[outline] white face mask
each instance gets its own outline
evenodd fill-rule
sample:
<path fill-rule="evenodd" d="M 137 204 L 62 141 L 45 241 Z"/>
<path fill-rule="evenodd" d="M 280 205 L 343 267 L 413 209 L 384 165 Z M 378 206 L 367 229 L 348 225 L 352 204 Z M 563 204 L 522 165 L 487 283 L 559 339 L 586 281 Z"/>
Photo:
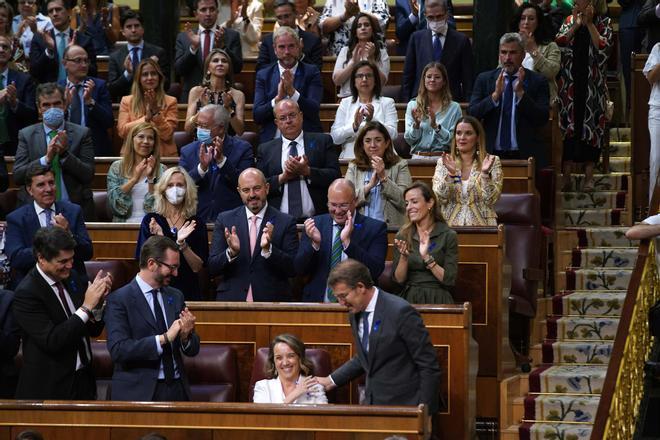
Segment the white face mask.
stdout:
<path fill-rule="evenodd" d="M 165 194 L 167 199 L 172 205 L 176 205 L 180 204 L 183 200 L 186 192 L 185 188 L 177 186 L 173 186 L 166 189 Z"/>
<path fill-rule="evenodd" d="M 428 21 L 428 26 L 431 31 L 436 34 L 439 34 L 446 35 L 448 26 L 447 24 L 447 20 L 441 20 L 437 21 Z"/>

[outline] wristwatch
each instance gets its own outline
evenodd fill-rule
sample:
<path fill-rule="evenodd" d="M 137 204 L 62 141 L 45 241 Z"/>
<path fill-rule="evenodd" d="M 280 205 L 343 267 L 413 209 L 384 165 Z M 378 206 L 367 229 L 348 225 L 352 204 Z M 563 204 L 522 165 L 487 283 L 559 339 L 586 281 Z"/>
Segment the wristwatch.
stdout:
<path fill-rule="evenodd" d="M 533 58 L 537 58 L 539 56 L 539 52 L 538 49 L 535 49 L 531 54 L 531 55 Z"/>

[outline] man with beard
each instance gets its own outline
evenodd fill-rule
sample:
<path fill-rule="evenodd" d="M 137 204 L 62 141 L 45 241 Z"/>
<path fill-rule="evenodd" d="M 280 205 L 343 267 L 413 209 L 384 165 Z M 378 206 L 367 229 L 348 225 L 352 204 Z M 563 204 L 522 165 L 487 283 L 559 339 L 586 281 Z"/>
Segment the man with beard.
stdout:
<path fill-rule="evenodd" d="M 134 401 L 190 401 L 190 393 L 181 354 L 192 357 L 198 354 L 200 347 L 200 338 L 194 331 L 195 317 L 186 306 L 182 292 L 169 286 L 172 277 L 176 276 L 180 263 L 179 249 L 175 242 L 167 237 L 155 235 L 145 241 L 140 254 L 140 270 L 135 279 L 125 286 L 112 293 L 108 300 L 106 313 L 107 325 L 107 346 L 114 364 L 114 371 L 112 379 L 112 399 Z"/>
<path fill-rule="evenodd" d="M 248 168 L 241 173 L 238 180 L 238 190 L 244 205 L 218 215 L 215 225 L 208 265 L 211 276 L 223 275 L 217 289 L 217 301 L 291 301 L 291 287 L 288 279 L 295 276 L 294 259 L 298 246 L 298 240 L 295 219 L 279 211 L 267 202 L 269 186 L 262 172 L 254 168 Z"/>

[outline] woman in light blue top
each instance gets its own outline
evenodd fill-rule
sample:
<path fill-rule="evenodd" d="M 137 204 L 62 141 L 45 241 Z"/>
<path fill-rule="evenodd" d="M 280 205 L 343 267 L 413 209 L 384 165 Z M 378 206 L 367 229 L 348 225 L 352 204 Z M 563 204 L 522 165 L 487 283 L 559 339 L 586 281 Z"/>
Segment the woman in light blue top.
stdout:
<path fill-rule="evenodd" d="M 413 158 L 424 156 L 439 156 L 444 152 L 448 152 L 456 122 L 462 115 L 460 105 L 452 100 L 446 68 L 440 63 L 431 61 L 423 70 L 417 96 L 409 102 L 406 110 L 404 139 L 410 145 Z"/>

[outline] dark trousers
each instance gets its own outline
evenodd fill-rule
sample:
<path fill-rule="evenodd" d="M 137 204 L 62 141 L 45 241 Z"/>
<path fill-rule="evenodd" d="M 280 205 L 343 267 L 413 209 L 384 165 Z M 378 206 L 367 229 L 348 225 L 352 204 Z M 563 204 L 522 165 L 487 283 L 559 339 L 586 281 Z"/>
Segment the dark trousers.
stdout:
<path fill-rule="evenodd" d="M 163 380 L 158 380 L 152 401 L 190 401 L 184 389 L 183 382 L 181 379 L 177 379 L 168 384 Z"/>
<path fill-rule="evenodd" d="M 497 156 L 502 160 L 515 160 L 526 159 L 528 158 L 523 158 L 519 150 L 512 150 L 506 151 L 500 150 L 496 150 L 492 153 Z"/>
<path fill-rule="evenodd" d="M 92 369 L 91 367 L 84 367 L 74 373 L 74 378 L 72 394 L 72 400 L 96 400 L 97 396 L 96 384 Z"/>

